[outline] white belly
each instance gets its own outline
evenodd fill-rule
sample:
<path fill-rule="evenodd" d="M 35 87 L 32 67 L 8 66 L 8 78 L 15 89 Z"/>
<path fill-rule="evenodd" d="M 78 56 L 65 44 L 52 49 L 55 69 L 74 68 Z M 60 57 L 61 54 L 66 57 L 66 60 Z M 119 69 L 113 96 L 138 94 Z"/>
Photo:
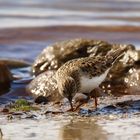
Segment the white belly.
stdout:
<path fill-rule="evenodd" d="M 83 76 L 82 75 L 80 82 L 81 80 L 81 85 L 80 92 L 87 93 L 91 92 L 91 91 L 99 86 L 105 79 L 109 71 L 109 69 L 105 71 L 105 73 L 99 76 L 94 77 L 91 79 L 87 78 L 89 77 Z"/>

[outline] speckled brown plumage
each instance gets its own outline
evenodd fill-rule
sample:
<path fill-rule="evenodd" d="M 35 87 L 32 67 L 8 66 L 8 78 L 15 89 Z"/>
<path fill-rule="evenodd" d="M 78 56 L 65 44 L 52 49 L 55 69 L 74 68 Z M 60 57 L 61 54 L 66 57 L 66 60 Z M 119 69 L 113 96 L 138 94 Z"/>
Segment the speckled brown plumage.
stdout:
<path fill-rule="evenodd" d="M 108 73 L 109 70 L 115 61 L 120 55 L 125 50 L 123 49 L 117 49 L 116 51 L 110 52 L 105 56 L 88 57 L 76 59 L 71 60 L 67 62 L 58 69 L 56 73 L 56 78 L 58 86 L 59 91 L 61 95 L 69 99 L 70 103 L 71 102 L 74 95 L 78 92 L 82 92 L 84 91 L 81 86 L 82 86 L 81 81 L 81 77 L 83 76 L 90 80 L 94 79 L 94 77 L 99 77 L 105 73 Z M 96 85 L 94 82 L 93 85 L 95 84 Z M 88 84 L 88 79 L 87 82 Z M 93 88 L 94 90 L 94 85 Z M 101 82 L 103 82 L 102 80 Z"/>

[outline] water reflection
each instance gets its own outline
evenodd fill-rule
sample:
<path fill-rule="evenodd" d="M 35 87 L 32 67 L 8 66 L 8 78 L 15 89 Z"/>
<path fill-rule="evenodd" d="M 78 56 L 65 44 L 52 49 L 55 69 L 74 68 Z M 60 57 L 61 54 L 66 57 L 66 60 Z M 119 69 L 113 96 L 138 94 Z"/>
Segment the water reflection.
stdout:
<path fill-rule="evenodd" d="M 106 140 L 107 138 L 106 134 L 105 133 L 100 126 L 95 123 L 95 122 L 90 121 L 86 120 L 88 121 L 84 120 L 86 121 L 81 121 L 71 122 L 68 124 L 62 127 L 61 132 L 61 134 L 60 132 L 62 138 L 64 139 L 62 140 L 98 140 L 96 139 L 101 140 Z"/>

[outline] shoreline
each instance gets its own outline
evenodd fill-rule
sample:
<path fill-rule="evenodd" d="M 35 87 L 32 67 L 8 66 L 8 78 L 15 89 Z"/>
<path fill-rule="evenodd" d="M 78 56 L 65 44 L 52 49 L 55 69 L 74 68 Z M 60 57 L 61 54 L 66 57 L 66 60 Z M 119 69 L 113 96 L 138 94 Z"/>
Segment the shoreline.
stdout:
<path fill-rule="evenodd" d="M 75 38 L 85 38 L 101 40 L 113 41 L 120 42 L 124 41 L 124 43 L 127 41 L 133 44 L 132 40 L 136 41 L 134 42 L 139 42 L 140 31 L 140 27 L 130 26 L 108 26 L 110 27 L 102 26 L 95 26 L 91 27 L 83 26 L 54 26 L 52 27 L 39 27 L 19 28 L 14 28 L 0 29 L 0 43 L 3 44 L 16 43 L 26 41 L 36 41 L 55 42 L 62 40 L 70 39 Z"/>

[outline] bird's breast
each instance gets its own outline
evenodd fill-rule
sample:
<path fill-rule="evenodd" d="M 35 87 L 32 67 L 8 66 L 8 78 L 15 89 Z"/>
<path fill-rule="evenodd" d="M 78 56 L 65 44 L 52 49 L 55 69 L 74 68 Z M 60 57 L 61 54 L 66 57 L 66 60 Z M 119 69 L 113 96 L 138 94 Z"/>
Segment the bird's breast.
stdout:
<path fill-rule="evenodd" d="M 85 75 L 81 76 L 80 81 L 80 92 L 84 93 L 88 93 L 92 91 L 94 89 L 98 87 L 105 79 L 109 71 L 109 69 L 107 70 L 102 74 L 99 76 L 95 76 L 91 78 L 89 78 L 89 77 Z"/>

